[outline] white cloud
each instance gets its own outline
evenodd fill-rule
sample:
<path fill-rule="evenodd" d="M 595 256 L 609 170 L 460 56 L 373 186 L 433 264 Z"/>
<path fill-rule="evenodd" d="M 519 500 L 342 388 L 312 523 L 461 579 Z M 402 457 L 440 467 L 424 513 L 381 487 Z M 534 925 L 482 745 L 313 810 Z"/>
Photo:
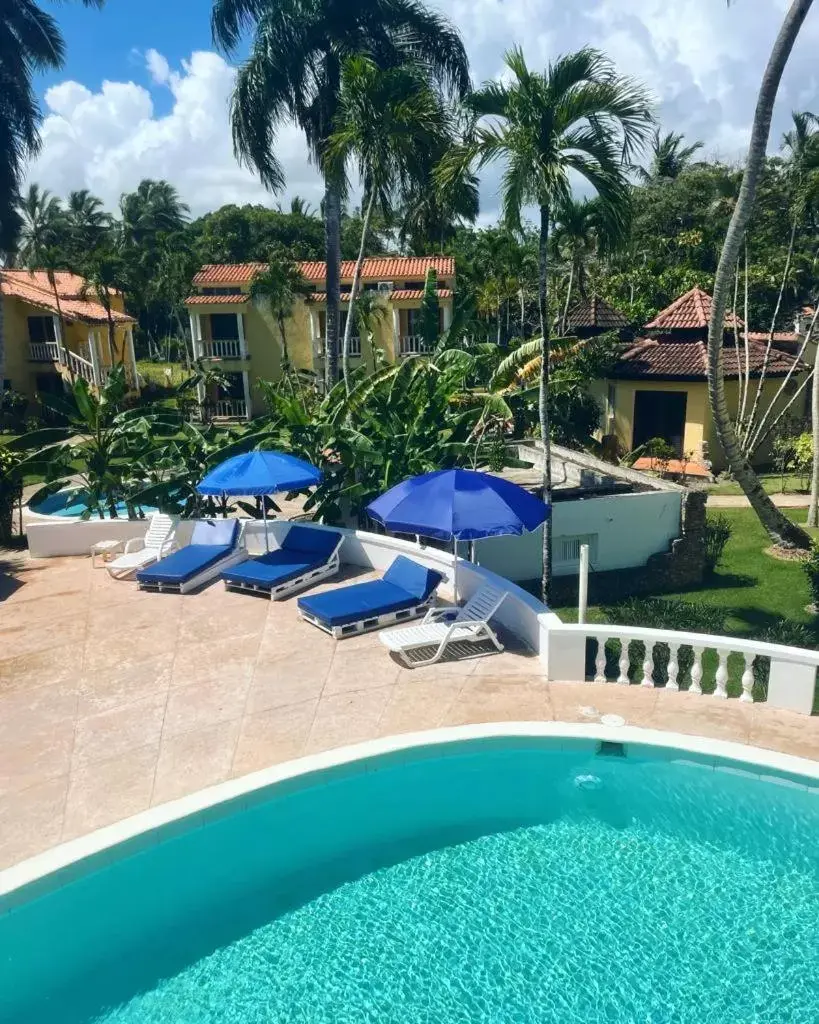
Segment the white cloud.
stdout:
<path fill-rule="evenodd" d="M 545 0 L 438 0 L 437 5 L 463 32 L 476 82 L 502 74 L 502 52 L 520 42 L 532 67 L 586 44 L 608 51 L 621 70 L 643 80 L 656 96 L 663 125 L 706 143 L 706 152 L 730 159 L 742 157 L 760 79 L 783 14 L 783 0 L 737 0 L 729 6 L 722 0 Z M 275 202 L 247 169 L 239 167 L 233 157 L 227 111 L 235 72 L 216 53 L 196 52 L 177 69 L 153 48 L 142 57 L 154 90 L 167 90 L 171 101 L 170 113 L 157 115 L 151 91 L 133 82 L 106 82 L 96 94 L 77 82 L 66 81 L 47 91 L 43 150 L 29 177 L 61 195 L 72 188 L 89 187 L 113 209 L 121 192 L 134 188 L 142 177 L 162 177 L 173 181 L 196 214 L 228 202 Z M 794 109 L 818 109 L 815 53 L 819 39 L 819 14 L 809 15 L 782 82 L 771 137 L 775 149 Z M 276 152 L 288 173 L 287 195 L 301 194 L 317 205 L 321 194 L 318 178 L 307 160 L 303 138 L 294 126 L 281 129 Z M 491 168 L 483 178 L 483 221 L 496 211 L 499 169 Z"/>

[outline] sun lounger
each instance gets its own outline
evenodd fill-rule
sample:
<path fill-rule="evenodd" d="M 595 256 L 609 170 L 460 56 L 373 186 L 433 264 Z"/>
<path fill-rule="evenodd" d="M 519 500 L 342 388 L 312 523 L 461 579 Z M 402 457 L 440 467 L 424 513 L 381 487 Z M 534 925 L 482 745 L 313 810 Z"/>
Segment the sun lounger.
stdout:
<path fill-rule="evenodd" d="M 131 577 L 136 571 L 147 566 L 172 552 L 176 546 L 173 539 L 176 525 L 174 518 L 165 514 L 157 513 L 152 515 L 148 523 L 148 528 L 144 538 L 133 538 L 126 542 L 123 554 L 105 565 L 111 576 L 120 579 Z"/>
<path fill-rule="evenodd" d="M 338 572 L 340 563 L 339 550 L 344 538 L 338 531 L 309 526 L 291 525 L 279 548 L 258 557 L 251 558 L 221 573 L 226 589 L 266 595 L 275 601 L 305 589 Z"/>
<path fill-rule="evenodd" d="M 301 617 L 334 636 L 340 638 L 380 628 L 386 625 L 419 617 L 426 612 L 434 598 L 435 591 L 442 578 L 440 574 L 403 556 L 398 556 L 381 579 L 339 588 L 322 594 L 299 598 L 298 606 Z"/>
<path fill-rule="evenodd" d="M 462 608 L 440 609 L 430 609 L 421 624 L 405 628 L 388 630 L 380 635 L 381 642 L 392 651 L 398 654 L 409 667 L 429 665 L 438 661 L 451 646 L 460 657 L 476 657 L 495 652 L 491 650 L 479 649 L 474 646 L 484 641 L 490 641 L 498 652 L 504 648 L 489 624 L 508 594 L 505 590 L 487 584 L 480 588 Z M 416 653 L 428 648 L 432 652 L 426 656 Z"/>
<path fill-rule="evenodd" d="M 136 572 L 139 589 L 163 592 L 186 593 L 219 575 L 224 568 L 247 557 L 246 551 L 239 546 L 240 524 L 236 519 L 201 520 L 196 523 L 190 544 L 159 561 L 151 567 Z"/>

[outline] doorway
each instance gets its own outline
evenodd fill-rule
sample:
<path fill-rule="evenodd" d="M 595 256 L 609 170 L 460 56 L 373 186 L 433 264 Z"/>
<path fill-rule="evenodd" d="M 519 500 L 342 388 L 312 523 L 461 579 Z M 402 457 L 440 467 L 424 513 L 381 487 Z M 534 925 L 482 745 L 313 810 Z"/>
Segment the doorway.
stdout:
<path fill-rule="evenodd" d="M 683 391 L 678 392 L 642 390 L 635 392 L 632 448 L 635 449 L 655 438 L 662 438 L 673 448 L 677 457 L 682 457 L 686 417 L 687 393 Z"/>

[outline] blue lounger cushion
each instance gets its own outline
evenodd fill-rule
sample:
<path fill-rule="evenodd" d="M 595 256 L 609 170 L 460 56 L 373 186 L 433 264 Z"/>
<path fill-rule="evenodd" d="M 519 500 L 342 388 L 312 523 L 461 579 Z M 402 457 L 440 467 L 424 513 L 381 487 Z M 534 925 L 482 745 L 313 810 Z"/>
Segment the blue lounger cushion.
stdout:
<path fill-rule="evenodd" d="M 351 585 L 321 594 L 299 598 L 298 607 L 330 627 L 354 623 L 377 615 L 400 611 L 423 603 L 428 600 L 442 579 L 440 574 L 403 556 L 398 556 L 380 580 Z"/>
<path fill-rule="evenodd" d="M 224 571 L 220 576 L 228 583 L 249 584 L 258 587 L 273 587 L 299 577 L 326 564 L 339 543 L 340 537 L 338 531 L 304 527 L 296 525 L 290 527 L 280 548 L 264 555 L 252 558 Z"/>
<path fill-rule="evenodd" d="M 240 530 L 239 520 L 234 519 L 223 520 L 201 520 L 196 523 L 190 544 L 162 559 L 150 567 L 138 571 L 136 579 L 140 582 L 183 583 L 209 568 L 235 549 Z"/>

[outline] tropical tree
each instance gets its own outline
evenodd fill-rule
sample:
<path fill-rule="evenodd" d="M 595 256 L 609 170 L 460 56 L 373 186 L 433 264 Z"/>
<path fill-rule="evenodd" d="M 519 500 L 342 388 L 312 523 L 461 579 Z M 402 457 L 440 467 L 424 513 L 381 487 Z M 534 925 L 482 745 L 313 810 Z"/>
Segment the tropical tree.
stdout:
<path fill-rule="evenodd" d="M 325 166 L 325 148 L 337 120 L 344 62 L 351 56 L 367 55 L 383 69 L 404 63 L 417 63 L 459 96 L 469 89 L 468 62 L 462 40 L 447 20 L 415 0 L 214 0 L 212 26 L 215 43 L 230 55 L 238 51 L 244 29 L 253 28 L 254 36 L 249 55 L 238 71 L 231 112 L 234 145 L 238 158 L 257 170 L 263 183 L 274 192 L 282 188 L 285 176 L 274 151 L 277 128 L 284 120 L 294 121 L 304 132 L 312 159 L 322 172 L 325 189 L 323 208 L 326 238 L 327 283 L 326 376 L 331 385 L 337 380 L 340 300 L 340 223 L 344 181 L 335 167 Z"/>
<path fill-rule="evenodd" d="M 64 237 L 66 225 L 65 213 L 59 198 L 35 184 L 30 184 L 28 191 L 19 199 L 18 208 L 21 224 L 17 257 L 18 262 L 31 269 L 37 269 L 40 255 L 46 246 L 53 246 Z"/>
<path fill-rule="evenodd" d="M 65 221 L 68 237 L 67 243 L 70 253 L 69 265 L 78 263 L 86 253 L 100 244 L 112 223 L 110 215 L 104 211 L 102 201 L 87 189 L 70 191 L 65 202 Z"/>
<path fill-rule="evenodd" d="M 285 252 L 280 251 L 272 255 L 267 269 L 255 277 L 250 290 L 251 297 L 256 301 L 266 304 L 276 318 L 280 332 L 282 365 L 285 375 L 289 371 L 290 363 L 286 332 L 286 323 L 298 298 L 306 299 L 313 289 L 311 285 L 304 277 L 298 264 L 290 260 Z"/>
<path fill-rule="evenodd" d="M 79 268 L 84 281 L 81 291 L 82 297 L 91 297 L 93 301 L 98 301 L 105 309 L 109 355 L 113 367 L 116 350 L 115 327 L 113 312 L 113 302 L 116 294 L 126 291 L 129 283 L 128 274 L 128 265 L 121 251 L 105 239 L 100 246 L 86 254 Z"/>
<path fill-rule="evenodd" d="M 448 112 L 418 65 L 402 65 L 382 71 L 370 57 L 355 56 L 345 62 L 333 135 L 327 140 L 324 165 L 333 177 L 344 178 L 347 165 L 355 161 L 365 194 L 361 237 L 353 275 L 342 347 L 343 378 L 348 385 L 350 341 L 370 221 L 376 204 L 386 217 L 391 213 L 395 199 L 413 178 L 422 172 L 423 166 L 417 155 L 441 144 L 441 140 L 451 136 Z"/>
<path fill-rule="evenodd" d="M 165 180 L 143 179 L 134 192 L 122 194 L 120 201 L 121 222 L 119 227 L 123 245 L 142 246 L 160 234 L 171 234 L 182 230 L 188 218 L 189 208 L 181 199 L 175 187 Z"/>
<path fill-rule="evenodd" d="M 580 175 L 594 189 L 609 221 L 614 223 L 628 215 L 629 203 L 625 161 L 646 141 L 653 123 L 649 98 L 644 88 L 633 80 L 618 75 L 610 60 L 598 51 L 588 48 L 559 58 L 542 73 L 529 70 L 521 50 L 515 48 L 506 55 L 508 81 L 488 83 L 469 100 L 476 111 L 492 120 L 477 125 L 473 144 L 454 154 L 441 171 L 446 179 L 452 168 L 477 158 L 479 167 L 499 158 L 507 162 L 502 184 L 502 210 L 508 226 L 519 229 L 522 209 L 526 204 L 536 204 L 539 214 L 539 261 L 538 306 L 542 346 L 539 385 L 539 421 L 544 452 L 543 499 L 551 502 L 549 394 L 550 337 L 548 298 L 549 231 L 557 206 L 570 195 L 570 172 Z M 551 525 L 549 519 L 544 526 L 542 592 L 548 601 L 551 579 Z"/>
<path fill-rule="evenodd" d="M 736 430 L 727 406 L 723 364 L 723 341 L 725 317 L 733 285 L 734 272 L 747 227 L 753 211 L 756 192 L 764 165 L 773 109 L 781 77 L 812 0 L 794 0 L 785 16 L 763 75 L 753 119 L 750 144 L 739 195 L 728 227 L 715 276 L 708 342 L 708 390 L 715 430 L 729 467 L 774 543 L 804 549 L 811 545 L 808 535 L 779 510 L 765 492 L 746 455 L 742 452 Z"/>
<path fill-rule="evenodd" d="M 36 72 L 58 70 L 63 66 L 65 54 L 64 41 L 55 20 L 32 0 L 11 0 L 0 5 L 0 155 L 0 251 L 13 251 L 19 224 L 19 216 L 15 207 L 26 163 L 36 155 L 40 147 L 39 128 L 42 117 L 33 84 L 33 76 Z M 104 0 L 80 0 L 86 6 L 102 7 Z M 0 381 L 3 375 L 2 339 L 0 339 Z"/>
<path fill-rule="evenodd" d="M 694 154 L 704 147 L 702 141 L 697 141 L 687 146 L 683 145 L 684 135 L 670 131 L 663 134 L 658 127 L 653 134 L 650 145 L 650 162 L 648 168 L 637 167 L 639 177 L 645 182 L 653 182 L 663 179 L 673 179 L 679 176 L 685 169 L 691 165 Z"/>

